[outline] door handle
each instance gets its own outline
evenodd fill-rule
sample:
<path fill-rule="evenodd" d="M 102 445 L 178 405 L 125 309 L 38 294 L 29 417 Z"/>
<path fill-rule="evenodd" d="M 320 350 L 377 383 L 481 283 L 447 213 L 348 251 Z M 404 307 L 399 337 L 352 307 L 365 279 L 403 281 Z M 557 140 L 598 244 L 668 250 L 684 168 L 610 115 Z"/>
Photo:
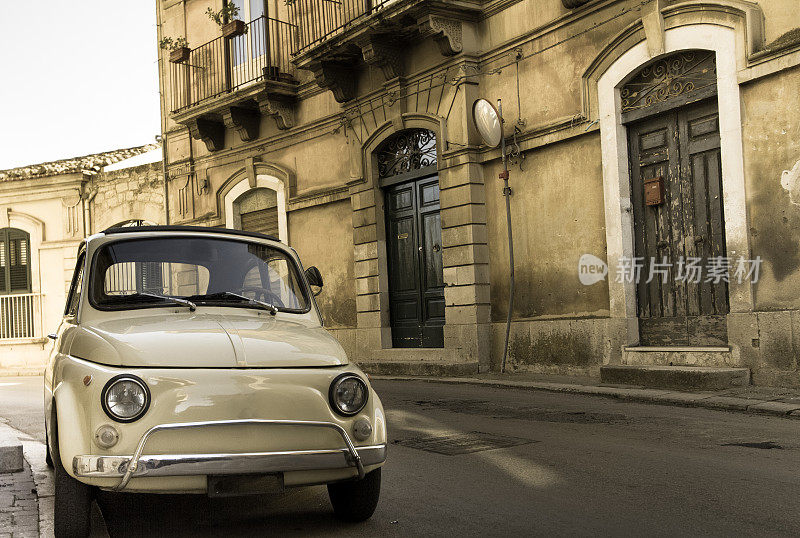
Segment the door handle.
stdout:
<path fill-rule="evenodd" d="M 49 333 L 47 336 L 48 338 L 52 340 L 56 340 L 57 338 L 57 334 L 55 333 Z"/>
<path fill-rule="evenodd" d="M 440 245 L 436 244 L 433 247 L 433 251 L 435 252 L 439 252 L 441 248 Z"/>
<path fill-rule="evenodd" d="M 419 252 L 422 252 L 423 251 L 423 247 L 421 246 L 419 246 L 418 249 Z"/>

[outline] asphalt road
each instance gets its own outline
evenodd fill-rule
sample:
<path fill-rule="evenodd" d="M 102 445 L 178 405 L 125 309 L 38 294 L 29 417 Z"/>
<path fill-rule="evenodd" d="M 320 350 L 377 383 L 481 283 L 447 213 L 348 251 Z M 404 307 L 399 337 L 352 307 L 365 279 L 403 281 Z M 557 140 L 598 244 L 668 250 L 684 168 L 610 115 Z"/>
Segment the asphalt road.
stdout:
<path fill-rule="evenodd" d="M 373 518 L 364 524 L 346 525 L 333 519 L 324 487 L 288 490 L 282 497 L 210 501 L 200 496 L 103 495 L 100 503 L 111 536 L 246 536 L 267 534 L 312 536 L 435 535 L 485 536 L 518 535 L 798 535 L 800 523 L 800 420 L 708 410 L 624 402 L 598 397 L 460 385 L 379 380 L 374 383 L 387 409 L 391 447 L 384 471 L 381 501 Z M 25 379 L 18 386 L 0 378 L 0 413 L 20 429 L 40 427 L 41 420 L 28 415 L 40 405 L 37 380 Z"/>

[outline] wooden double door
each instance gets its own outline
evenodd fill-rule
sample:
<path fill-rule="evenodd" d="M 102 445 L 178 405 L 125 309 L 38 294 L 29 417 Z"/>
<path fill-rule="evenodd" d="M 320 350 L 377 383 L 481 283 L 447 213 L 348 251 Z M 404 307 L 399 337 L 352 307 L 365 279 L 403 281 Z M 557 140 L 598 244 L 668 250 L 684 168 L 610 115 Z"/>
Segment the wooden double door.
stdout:
<path fill-rule="evenodd" d="M 385 189 L 386 240 L 388 263 L 390 313 L 393 347 L 443 347 L 443 328 L 445 320 L 445 310 L 438 175 L 391 186 Z"/>
<path fill-rule="evenodd" d="M 715 97 L 702 103 L 684 107 L 628 125 L 628 135 L 634 224 L 635 254 L 642 265 L 636 286 L 639 318 L 640 345 L 666 346 L 673 345 L 706 346 L 727 344 L 728 282 L 723 278 L 716 278 L 708 268 L 719 265 L 726 256 L 718 111 Z"/>

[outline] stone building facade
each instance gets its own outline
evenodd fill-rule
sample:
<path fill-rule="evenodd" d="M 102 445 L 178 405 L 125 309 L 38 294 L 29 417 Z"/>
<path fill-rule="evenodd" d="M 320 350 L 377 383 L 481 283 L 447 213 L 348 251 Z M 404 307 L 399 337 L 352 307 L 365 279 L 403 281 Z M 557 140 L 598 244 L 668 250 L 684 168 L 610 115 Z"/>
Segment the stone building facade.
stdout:
<path fill-rule="evenodd" d="M 160 65 L 169 222 L 270 230 L 297 250 L 306 265 L 318 265 L 327 283 L 319 301 L 327 325 L 353 357 L 375 371 L 474 372 L 501 368 L 510 274 L 500 149 L 484 146 L 471 119 L 477 98 L 502 101 L 509 156 L 516 281 L 508 361 L 509 369 L 566 373 L 595 373 L 606 365 L 694 365 L 747 367 L 756 383 L 799 385 L 800 343 L 800 19 L 796 0 L 426 0 L 235 2 L 250 31 L 227 39 L 204 11 L 222 8 L 222 0 L 157 0 L 159 37 L 187 38 L 186 54 L 161 53 Z M 681 264 L 697 257 L 708 272 L 713 260 L 732 264 L 725 279 L 680 280 Z M 650 282 L 626 278 L 625 261 L 639 259 Z M 597 259 L 601 277 L 593 283 L 582 283 L 583 261 Z M 759 278 L 734 279 L 739 261 L 752 268 L 758 259 Z"/>
<path fill-rule="evenodd" d="M 85 237 L 114 225 L 136 222 L 164 223 L 164 184 L 161 146 L 154 144 L 0 171 L 0 279 L 4 279 L 0 292 L 0 373 L 7 374 L 42 372 L 50 347 L 46 334 L 55 332 L 63 316 L 66 294 L 73 274 L 79 242 Z"/>

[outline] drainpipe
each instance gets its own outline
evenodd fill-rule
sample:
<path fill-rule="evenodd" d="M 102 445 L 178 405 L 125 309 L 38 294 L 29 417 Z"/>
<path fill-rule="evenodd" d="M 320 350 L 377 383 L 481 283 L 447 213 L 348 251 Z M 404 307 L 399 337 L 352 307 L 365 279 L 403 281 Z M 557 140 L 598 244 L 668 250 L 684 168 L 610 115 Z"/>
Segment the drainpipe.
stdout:
<path fill-rule="evenodd" d="M 163 55 L 159 50 L 158 55 L 159 83 L 159 91 L 161 114 L 161 128 L 160 141 L 162 148 L 162 169 L 165 225 L 170 223 L 168 193 L 168 185 L 167 168 L 168 164 L 166 146 L 166 117 L 165 100 L 163 86 L 166 76 L 163 63 Z M 161 42 L 162 36 L 161 1 L 156 0 L 157 28 L 157 42 Z"/>
<path fill-rule="evenodd" d="M 510 200 L 511 190 L 509 183 L 509 178 L 508 161 L 505 148 L 505 137 L 502 128 L 504 122 L 502 112 L 502 104 L 500 99 L 498 99 L 498 113 L 500 117 L 501 131 L 501 151 L 503 166 L 503 170 L 499 175 L 500 179 L 504 180 L 503 194 L 506 200 L 507 229 L 509 250 L 509 265 L 510 269 L 509 276 L 509 297 L 503 356 L 501 367 L 501 373 L 504 373 L 506 364 L 509 343 L 510 329 L 513 310 L 515 281 L 514 276 L 514 258 L 512 232 L 512 226 Z"/>

